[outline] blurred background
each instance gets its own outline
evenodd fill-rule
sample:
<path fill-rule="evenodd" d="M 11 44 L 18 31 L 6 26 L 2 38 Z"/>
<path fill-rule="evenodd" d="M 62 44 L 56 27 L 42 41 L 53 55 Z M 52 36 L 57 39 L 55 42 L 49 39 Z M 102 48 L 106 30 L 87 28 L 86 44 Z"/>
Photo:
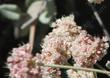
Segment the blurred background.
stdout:
<path fill-rule="evenodd" d="M 41 49 L 40 45 L 42 41 L 42 40 L 48 32 L 51 32 L 52 28 L 50 27 L 51 23 L 55 21 L 57 19 L 63 16 L 67 16 L 71 14 L 74 14 L 75 16 L 75 20 L 77 23 L 77 24 L 81 26 L 88 31 L 89 34 L 97 36 L 102 36 L 103 34 L 103 30 L 98 23 L 89 4 L 88 4 L 87 0 L 45 0 L 43 1 L 47 3 L 45 4 L 41 4 L 37 2 L 40 0 L 0 0 L 0 78 L 8 78 L 8 74 L 9 70 L 5 68 L 6 64 L 6 60 L 9 54 L 9 53 L 12 49 L 13 48 L 28 42 L 29 38 L 29 30 L 32 23 L 36 26 L 35 39 L 34 45 L 33 54 L 40 51 Z M 105 0 L 102 4 L 98 5 L 99 4 L 93 4 L 96 10 L 99 14 L 108 32 L 110 33 L 110 0 Z M 110 53 L 108 48 L 108 54 L 99 62 L 98 63 L 103 67 L 106 69 L 105 64 L 108 61 L 106 60 L 110 60 Z M 98 74 L 98 78 L 110 78 L 107 76 L 102 74 Z M 27 22 L 32 19 L 34 19 L 28 25 Z M 39 11 L 41 11 L 40 13 L 39 14 L 35 14 Z M 44 8 L 40 7 L 43 6 L 44 6 Z M 41 9 L 42 9 L 43 9 L 42 12 Z M 95 66 L 96 68 L 98 67 L 96 66 Z M 24 29 L 23 27 L 24 25 Z"/>

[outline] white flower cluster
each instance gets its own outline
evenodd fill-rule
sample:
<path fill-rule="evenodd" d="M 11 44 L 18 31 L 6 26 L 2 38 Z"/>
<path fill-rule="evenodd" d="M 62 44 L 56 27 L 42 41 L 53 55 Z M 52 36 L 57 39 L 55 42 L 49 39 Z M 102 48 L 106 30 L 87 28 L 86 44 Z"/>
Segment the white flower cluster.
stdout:
<path fill-rule="evenodd" d="M 72 42 L 72 44 L 70 48 L 70 52 L 72 52 L 73 59 L 74 59 L 77 65 L 85 67 L 93 67 L 91 66 L 97 62 L 97 60 L 100 60 L 106 53 L 106 49 L 109 47 L 108 42 L 107 44 L 105 40 L 104 42 L 105 37 L 102 38 L 102 39 L 95 37 L 90 36 L 92 35 L 87 34 L 87 32 L 83 30 L 82 30 L 78 37 L 73 41 L 75 42 Z"/>
<path fill-rule="evenodd" d="M 97 37 L 94 37 L 89 34 L 79 26 L 75 23 L 74 18 L 74 17 L 75 16 L 71 15 L 67 17 L 63 17 L 60 19 L 56 20 L 56 22 L 52 24 L 53 29 L 54 28 L 52 32 L 48 33 L 50 34 L 48 35 L 44 38 L 44 41 L 42 47 L 42 51 L 43 53 L 47 52 L 51 52 L 54 56 L 56 54 L 53 54 L 57 52 L 65 55 L 66 55 L 67 61 L 72 55 L 72 59 L 73 58 L 75 62 L 74 66 L 85 67 L 91 67 L 98 61 L 96 60 L 100 60 L 106 53 L 106 50 L 109 46 L 107 42 L 108 41 L 107 37 L 102 37 L 102 39 Z M 68 72 L 67 74 L 71 76 L 68 77 L 73 78 L 93 78 L 93 76 L 91 76 L 92 72 L 78 71 L 71 70 L 74 72 L 73 74 Z M 82 72 L 86 74 L 82 74 L 83 76 L 72 76 L 70 75 L 75 75 L 75 73 L 79 73 L 80 74 Z M 89 73 L 91 74 L 88 74 Z"/>
<path fill-rule="evenodd" d="M 74 21 L 74 17 L 75 16 L 71 15 L 68 17 L 64 17 L 60 19 L 56 20 L 56 22 L 52 24 L 52 27 L 54 27 L 53 31 L 48 35 L 44 38 L 44 42 L 42 46 L 42 52 L 51 52 L 52 54 L 58 52 L 66 55 L 67 57 L 67 59 L 71 57 L 72 56 L 76 63 L 77 64 L 81 66 L 89 67 L 93 67 L 91 66 L 96 63 L 96 61 L 101 59 L 106 53 L 106 50 L 109 46 L 107 42 L 107 37 L 104 37 L 101 39 L 97 37 L 94 37 L 89 34 L 79 26 L 78 27 Z"/>
<path fill-rule="evenodd" d="M 67 70 L 68 77 L 71 78 L 94 78 L 94 76 L 93 72 L 89 72 L 78 70 L 80 71 L 75 71 L 71 69 Z"/>
<path fill-rule="evenodd" d="M 23 46 L 22 47 L 16 48 L 13 49 L 12 52 L 11 56 L 8 57 L 7 62 L 8 67 L 10 70 L 10 76 L 13 78 L 24 78 L 29 76 L 29 75 L 25 73 L 28 72 L 30 69 L 27 68 L 28 62 L 32 57 L 31 52 L 31 48 L 29 44 Z"/>
<path fill-rule="evenodd" d="M 88 0 L 88 2 L 97 4 L 101 4 L 104 0 Z"/>
<path fill-rule="evenodd" d="M 31 52 L 31 48 L 29 44 L 25 44 L 27 45 L 20 46 L 22 47 L 14 48 L 12 51 L 11 57 L 10 55 L 7 60 L 7 65 L 10 71 L 10 72 L 9 76 L 13 78 L 60 78 L 61 72 L 60 73 L 59 68 L 54 69 L 50 67 L 43 67 L 36 64 L 40 63 L 38 64 L 42 63 L 47 64 L 55 64 L 55 61 L 57 64 L 57 61 L 59 65 L 60 63 L 60 61 L 62 62 L 64 60 L 61 60 L 59 61 L 57 60 L 64 58 L 61 56 L 57 56 L 55 59 L 51 58 L 55 56 L 51 56 L 51 54 L 50 53 L 46 53 L 40 54 L 36 53 L 36 56 L 32 56 Z"/>
<path fill-rule="evenodd" d="M 67 17 L 63 17 L 60 19 L 56 20 L 52 25 L 53 29 L 54 27 L 53 31 L 48 34 L 44 39 L 42 45 L 42 49 L 41 54 L 38 54 L 37 52 L 36 56 L 32 56 L 31 53 L 31 48 L 29 48 L 29 44 L 27 44 L 18 48 L 14 48 L 12 52 L 12 55 L 8 58 L 7 63 L 8 63 L 8 67 L 10 70 L 10 76 L 13 78 L 61 78 L 61 72 L 59 68 L 45 67 L 37 65 L 38 63 L 47 64 L 53 64 L 66 65 L 70 62 L 67 61 L 72 57 L 72 60 L 73 58 L 75 62 L 74 66 L 85 67 L 91 67 L 99 60 L 106 54 L 106 50 L 109 46 L 107 42 L 108 41 L 106 37 L 102 37 L 102 39 L 100 38 L 94 37 L 89 34 L 79 26 L 75 23 L 73 14 Z M 70 69 L 71 70 L 67 70 L 68 77 L 71 78 L 93 78 L 93 73 L 91 72 L 81 71 L 77 71 Z"/>

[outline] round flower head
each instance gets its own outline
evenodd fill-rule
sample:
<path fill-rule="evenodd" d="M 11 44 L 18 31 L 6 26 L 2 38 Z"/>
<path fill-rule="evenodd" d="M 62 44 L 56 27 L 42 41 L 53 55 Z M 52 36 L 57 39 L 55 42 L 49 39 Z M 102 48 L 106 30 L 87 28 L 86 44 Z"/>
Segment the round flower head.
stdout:
<path fill-rule="evenodd" d="M 31 55 L 31 46 L 28 44 L 22 46 L 21 47 L 15 48 L 12 50 L 12 52 L 11 56 L 9 56 L 7 60 L 7 65 L 10 71 L 10 77 L 15 78 L 35 78 L 37 76 L 40 78 L 42 77 L 39 77 L 40 73 L 39 72 L 39 68 L 35 65 L 35 61 L 36 59 L 32 57 L 34 56 Z M 38 61 L 40 59 L 38 58 L 37 58 Z"/>
<path fill-rule="evenodd" d="M 81 28 L 75 25 L 77 24 L 74 21 L 74 17 L 75 16 L 71 15 L 68 17 L 64 17 L 60 19 L 56 20 L 56 22 L 52 24 L 53 29 L 54 28 L 52 32 L 51 32 L 44 38 L 42 46 L 42 54 L 44 58 L 43 63 L 44 61 L 44 64 L 67 64 L 68 59 L 71 57 L 70 52 L 68 50 L 69 46 L 70 48 L 70 43 L 74 40 L 76 35 L 79 33 Z M 55 78 L 60 78 L 60 72 L 58 68 L 56 69 L 49 67 L 48 66 L 46 70 L 44 67 L 44 75 L 48 75 L 49 78 L 51 76 L 48 74 L 53 72 Z"/>
<path fill-rule="evenodd" d="M 42 52 L 51 52 L 52 54 L 57 52 L 67 56 L 67 60 L 72 56 L 78 66 L 80 66 L 91 67 L 94 63 L 95 65 L 96 61 L 101 59 L 106 53 L 106 49 L 109 47 L 107 42 L 107 38 L 105 37 L 104 37 L 101 39 L 97 37 L 94 37 L 89 34 L 84 30 L 83 31 L 79 25 L 78 27 L 74 20 L 74 16 L 73 15 L 69 15 L 71 16 L 61 18 L 61 19 L 56 20 L 56 22 L 52 24 L 52 27 L 54 27 L 53 31 L 48 34 L 50 35 L 47 35 L 44 39 L 44 41 L 42 45 Z"/>
<path fill-rule="evenodd" d="M 75 22 L 74 21 L 74 17 L 75 16 L 71 15 L 67 17 L 63 17 L 60 19 L 56 20 L 56 22 L 52 24 L 52 27 L 54 27 L 53 31 L 51 32 L 44 38 L 42 46 L 42 52 L 51 52 L 52 53 L 57 52 L 61 53 L 67 57 L 68 60 L 70 58 L 70 54 L 69 49 L 71 45 L 72 41 L 74 41 L 76 37 L 80 33 L 81 29 L 81 27 L 77 26 Z"/>
<path fill-rule="evenodd" d="M 100 60 L 106 53 L 106 49 L 109 47 L 108 43 L 103 39 L 105 38 L 101 39 L 96 37 L 94 37 L 88 34 L 87 33 L 86 31 L 82 30 L 79 35 L 78 37 L 77 35 L 77 37 L 72 44 L 71 48 L 70 49 L 71 53 L 72 51 L 72 56 L 78 66 L 90 67 L 98 61 L 96 60 Z"/>

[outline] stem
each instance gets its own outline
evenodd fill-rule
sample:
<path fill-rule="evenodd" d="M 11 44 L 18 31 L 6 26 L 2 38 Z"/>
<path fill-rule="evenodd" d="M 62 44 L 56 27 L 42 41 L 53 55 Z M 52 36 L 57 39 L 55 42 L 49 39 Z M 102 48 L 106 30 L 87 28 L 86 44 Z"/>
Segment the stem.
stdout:
<path fill-rule="evenodd" d="M 28 13 L 31 17 L 29 20 L 24 23 L 21 27 L 21 29 L 23 29 L 29 26 L 36 20 L 37 20 L 40 15 L 46 8 L 45 8 L 47 4 L 48 0 L 39 0 L 40 2 L 38 5 L 40 8 L 37 9 L 37 11 L 35 11 L 36 13 L 37 14 L 33 16 L 33 13 L 28 12 L 30 13 Z M 36 8 L 37 8 L 37 7 L 36 6 Z M 36 10 L 36 9 L 35 9 L 35 10 Z"/>
<path fill-rule="evenodd" d="M 21 29 L 23 29 L 31 25 L 38 17 L 37 16 L 34 18 L 32 18 L 25 22 L 21 27 Z"/>
<path fill-rule="evenodd" d="M 30 44 L 33 50 L 34 41 L 35 37 L 35 31 L 36 27 L 33 23 L 32 26 L 30 28 L 29 41 Z"/>
<path fill-rule="evenodd" d="M 58 68 L 68 69 L 81 70 L 87 71 L 96 72 L 104 74 L 110 74 L 110 72 L 108 71 L 102 70 L 104 71 L 97 69 L 88 68 L 76 67 L 72 66 L 60 65 L 53 64 L 49 65 L 47 64 L 42 65 L 45 67 L 49 67 Z"/>
<path fill-rule="evenodd" d="M 100 65 L 101 64 L 96 63 L 95 65 L 99 68 L 103 70 L 107 70 L 105 68 Z"/>
<path fill-rule="evenodd" d="M 106 71 L 106 69 L 99 64 L 97 62 L 95 65 L 99 68 Z M 106 75 L 110 77 L 110 75 L 108 74 Z"/>
<path fill-rule="evenodd" d="M 105 27 L 105 26 L 102 20 L 101 19 L 100 15 L 98 13 L 95 8 L 92 4 L 88 2 L 91 7 L 93 11 L 93 13 L 97 21 L 102 29 L 104 33 L 108 38 L 108 39 L 110 43 L 110 36 L 106 28 Z"/>
<path fill-rule="evenodd" d="M 93 72 L 94 76 L 94 78 L 97 78 L 97 73 L 95 72 Z"/>

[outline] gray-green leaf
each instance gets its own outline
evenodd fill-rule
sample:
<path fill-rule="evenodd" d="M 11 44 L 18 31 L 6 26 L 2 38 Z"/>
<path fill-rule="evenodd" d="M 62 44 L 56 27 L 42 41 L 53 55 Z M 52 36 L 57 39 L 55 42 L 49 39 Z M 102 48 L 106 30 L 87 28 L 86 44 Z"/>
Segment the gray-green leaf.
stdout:
<path fill-rule="evenodd" d="M 46 3 L 45 1 L 36 1 L 32 3 L 28 9 L 27 12 L 32 18 L 38 17 L 39 14 L 45 9 Z"/>
<path fill-rule="evenodd" d="M 3 4 L 1 5 L 0 6 L 0 14 L 6 18 L 12 20 L 16 20 L 20 19 L 20 14 L 21 16 L 20 11 L 20 10 L 17 5 L 13 4 Z"/>
<path fill-rule="evenodd" d="M 20 11 L 20 10 L 17 5 L 13 4 L 3 4 L 1 5 L 0 6 L 0 11 L 2 9 L 14 11 Z"/>
<path fill-rule="evenodd" d="M 1 11 L 0 9 L 0 13 L 6 18 L 12 20 L 16 20 L 20 19 L 20 14 L 16 12 L 11 11 L 3 9 Z"/>
<path fill-rule="evenodd" d="M 40 14 L 39 19 L 40 22 L 44 24 L 47 24 L 51 22 L 52 18 L 52 17 L 56 15 L 56 7 L 54 1 L 55 0 L 48 0 L 47 3 L 46 8 L 44 12 Z"/>
<path fill-rule="evenodd" d="M 107 61 L 106 66 L 109 70 L 110 68 L 110 61 Z"/>
<path fill-rule="evenodd" d="M 48 12 L 46 11 L 45 11 L 42 13 L 41 14 L 39 17 L 39 21 L 44 24 L 48 24 L 51 20 L 52 17 L 50 16 L 47 17 Z"/>

